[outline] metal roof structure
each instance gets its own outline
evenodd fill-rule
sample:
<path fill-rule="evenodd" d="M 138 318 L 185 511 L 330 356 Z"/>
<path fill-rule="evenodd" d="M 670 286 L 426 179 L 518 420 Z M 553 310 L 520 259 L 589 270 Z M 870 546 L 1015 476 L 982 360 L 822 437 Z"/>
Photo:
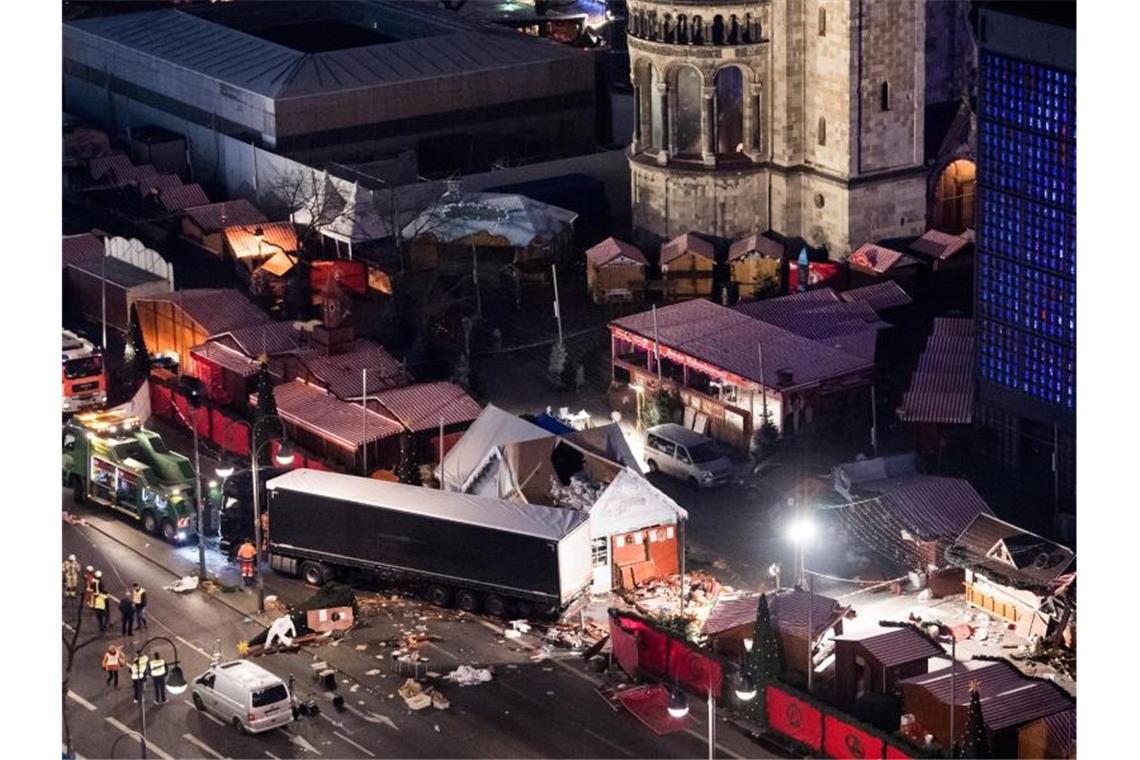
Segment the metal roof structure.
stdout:
<path fill-rule="evenodd" d="M 692 233 L 684 233 L 661 245 L 659 264 L 664 267 L 676 259 L 686 254 L 691 253 L 715 262 L 715 253 L 713 244 Z"/>
<path fill-rule="evenodd" d="M 403 366 L 380 345 L 370 340 L 356 339 L 352 351 L 329 355 L 321 349 L 309 349 L 298 352 L 297 356 L 320 383 L 324 384 L 336 396 L 345 400 L 360 399 L 363 392 L 370 396 L 381 391 L 406 385 L 407 381 Z M 363 372 L 367 368 L 367 387 L 362 386 Z"/>
<path fill-rule="evenodd" d="M 452 193 L 448 192 L 437 202 L 403 227 L 402 237 L 407 240 L 423 237 L 446 243 L 460 243 L 469 238 L 485 235 L 503 239 L 506 245 L 519 248 L 550 241 L 571 227 L 579 215 L 574 212 L 534 200 L 521 195 L 494 193 Z"/>
<path fill-rule="evenodd" d="M 849 607 L 843 605 L 835 599 L 820 594 L 798 589 L 769 594 L 769 609 L 772 622 L 777 626 L 781 633 L 805 635 L 807 628 L 810 608 L 812 636 L 817 637 L 830 628 L 845 614 Z"/>
<path fill-rule="evenodd" d="M 589 518 L 581 511 L 510 502 L 497 499 L 407 485 L 324 471 L 297 469 L 268 481 L 266 487 L 271 493 L 279 488 L 404 512 L 432 516 L 436 518 L 557 541 L 572 532 Z"/>
<path fill-rule="evenodd" d="M 943 647 L 921 631 L 911 625 L 903 627 L 880 627 L 855 634 L 846 634 L 833 638 L 837 642 L 849 642 L 858 644 L 881 664 L 887 668 L 935 657 L 946 656 Z"/>
<path fill-rule="evenodd" d="M 845 291 L 838 295 L 844 301 L 850 303 L 865 303 L 877 312 L 901 306 L 911 305 L 913 301 L 906 291 L 893 280 L 888 280 Z"/>
<path fill-rule="evenodd" d="M 184 215 L 203 231 L 207 233 L 219 232 L 230 226 L 267 224 L 269 220 L 257 207 L 247 200 L 243 199 L 236 199 L 183 209 Z"/>
<path fill-rule="evenodd" d="M 279 252 L 291 253 L 297 251 L 300 246 L 297 234 L 291 222 L 272 222 L 253 225 L 227 226 L 223 232 L 227 246 L 237 259 L 247 258 L 268 258 Z"/>
<path fill-rule="evenodd" d="M 105 250 L 103 239 L 91 233 L 83 233 L 81 234 L 62 237 L 62 258 L 65 266 L 72 257 L 96 256 L 104 256 Z"/>
<path fill-rule="evenodd" d="M 243 354 L 220 343 L 211 341 L 192 348 L 191 355 L 215 364 L 242 377 L 247 378 L 256 375 L 260 369 L 260 365 Z"/>
<path fill-rule="evenodd" d="M 259 326 L 270 322 L 269 317 L 237 290 L 229 289 L 189 289 L 141 298 L 140 301 L 158 301 L 170 303 L 199 325 L 207 335 L 211 337 L 245 327 Z"/>
<path fill-rule="evenodd" d="M 359 405 L 345 402 L 321 388 L 298 378 L 274 387 L 274 396 L 279 414 L 285 421 L 307 430 L 348 451 L 353 451 L 362 445 L 402 434 L 403 428 L 399 423 L 371 410 L 366 410 Z M 251 407 L 256 404 L 257 393 L 249 395 Z"/>
<path fill-rule="evenodd" d="M 639 248 L 624 241 L 619 240 L 611 236 L 587 250 L 585 254 L 590 264 L 597 267 L 604 266 L 618 259 L 623 258 L 642 265 L 647 265 L 648 263 L 644 255 Z"/>
<path fill-rule="evenodd" d="M 758 383 L 773 389 L 787 389 L 819 384 L 871 368 L 873 361 L 831 347 L 822 342 L 803 337 L 787 330 L 703 299 L 695 299 L 658 309 L 656 313 L 657 337 L 665 354 L 671 351 L 696 359 L 735 376 L 743 383 Z M 611 331 L 618 330 L 635 334 L 644 340 L 654 341 L 654 320 L 651 312 L 647 311 L 610 321 Z M 780 377 L 784 371 L 791 373 L 791 382 L 781 386 Z M 757 347 L 763 345 L 763 377 L 761 373 Z"/>
<path fill-rule="evenodd" d="M 900 252 L 870 243 L 865 243 L 852 253 L 847 260 L 848 264 L 869 270 L 879 274 L 884 274 L 892 268 L 910 266 L 917 263 L 914 259 Z"/>
<path fill-rule="evenodd" d="M 195 183 L 187 185 L 182 185 L 160 189 L 158 200 L 168 212 L 175 212 L 194 207 L 210 205 L 209 199 L 200 185 Z"/>
<path fill-rule="evenodd" d="M 975 395 L 974 362 L 976 343 L 973 320 L 964 318 L 938 318 L 906 391 L 896 412 L 900 420 L 908 422 L 948 424 L 971 424 L 973 415 Z"/>
<path fill-rule="evenodd" d="M 239 351 L 249 358 L 255 358 L 264 354 L 268 356 L 298 350 L 300 346 L 300 332 L 293 322 L 279 321 L 238 328 L 213 336 L 212 340 L 223 343 Z"/>
<path fill-rule="evenodd" d="M 972 241 L 963 236 L 953 235 L 933 229 L 928 231 L 910 245 L 908 250 L 918 254 L 944 261 L 963 251 Z"/>
<path fill-rule="evenodd" d="M 713 636 L 736 628 L 745 625 L 754 625 L 756 620 L 759 594 L 746 594 L 729 599 L 724 598 L 718 599 L 709 613 L 702 627 L 702 634 L 706 636 Z"/>
<path fill-rule="evenodd" d="M 165 282 L 165 278 L 110 256 L 103 256 L 101 244 L 99 253 L 73 253 L 64 257 L 63 262 L 65 268 L 76 270 L 98 279 L 105 278 L 108 285 L 113 285 L 126 289 L 150 283 Z"/>
<path fill-rule="evenodd" d="M 961 533 L 945 555 L 952 564 L 969 567 L 1023 588 L 1047 588 L 1070 567 L 1076 554 L 1070 549 L 990 515 L 984 513 L 978 515 Z"/>
<path fill-rule="evenodd" d="M 971 684 L 975 685 L 979 693 L 984 722 L 989 730 L 994 731 L 1020 726 L 1037 719 L 1074 709 L 1076 701 L 1055 683 L 1027 677 L 1006 661 L 975 659 L 954 664 L 955 681 L 953 695 L 951 689 L 950 667 L 902 680 L 897 683 L 905 694 L 910 689 L 922 689 L 943 705 L 968 706 L 971 698 Z"/>
<path fill-rule="evenodd" d="M 779 260 L 783 258 L 784 252 L 784 245 L 762 234 L 756 233 L 736 240 L 731 244 L 728 255 L 729 262 L 755 255 Z"/>
<path fill-rule="evenodd" d="M 481 413 L 481 407 L 460 386 L 448 382 L 419 383 L 381 392 L 374 397 L 390 414 L 412 432 L 437 429 L 441 422 L 445 426 L 470 422 L 476 419 Z"/>
<path fill-rule="evenodd" d="M 921 541 L 954 541 L 979 514 L 992 514 L 990 508 L 969 482 L 963 479 L 925 475 L 910 475 L 875 482 L 874 486 L 882 491 L 879 495 L 853 504 L 845 509 L 861 511 L 887 529 L 897 534 L 904 531 Z"/>

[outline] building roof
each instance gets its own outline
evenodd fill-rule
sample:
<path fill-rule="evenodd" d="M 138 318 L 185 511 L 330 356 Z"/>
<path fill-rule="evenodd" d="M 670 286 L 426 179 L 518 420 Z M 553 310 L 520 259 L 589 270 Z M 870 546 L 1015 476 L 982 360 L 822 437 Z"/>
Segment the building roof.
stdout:
<path fill-rule="evenodd" d="M 892 268 L 908 266 L 916 263 L 914 259 L 900 252 L 870 243 L 865 243 L 850 255 L 847 260 L 848 264 L 869 270 L 879 274 L 884 274 Z"/>
<path fill-rule="evenodd" d="M 713 636 L 736 628 L 745 625 L 754 625 L 757 614 L 759 594 L 745 594 L 731 598 L 719 598 L 710 611 L 702 627 L 702 634 L 706 636 Z"/>
<path fill-rule="evenodd" d="M 325 171 L 319 176 L 301 177 L 307 186 L 311 181 L 316 184 L 308 200 L 302 196 L 300 207 L 293 210 L 291 217 L 295 225 L 310 226 L 316 216 L 318 232 L 323 236 L 346 243 L 362 243 L 391 237 L 393 221 L 381 212 L 380 202 L 373 190 L 362 186 L 357 182 L 349 182 Z M 390 204 L 385 200 L 384 208 Z"/>
<path fill-rule="evenodd" d="M 840 377 L 872 366 L 873 362 L 842 351 L 703 299 L 697 299 L 657 309 L 657 335 L 662 346 L 714 366 L 747 382 L 760 383 L 769 388 L 780 388 L 779 371 L 788 370 L 792 375 L 791 387 L 809 385 Z M 613 320 L 610 325 L 636 334 L 650 341 L 654 339 L 654 315 L 648 311 Z M 763 345 L 763 378 L 760 372 L 757 345 Z"/>
<path fill-rule="evenodd" d="M 1042 719 L 1048 736 L 1049 744 L 1058 748 L 1065 758 L 1075 755 L 1075 748 L 1077 726 L 1075 709 L 1070 709 L 1049 715 Z"/>
<path fill-rule="evenodd" d="M 293 322 L 279 321 L 238 328 L 213 336 L 212 340 L 224 343 L 239 351 L 249 358 L 256 358 L 264 354 L 268 356 L 297 350 L 300 345 L 300 332 Z"/>
<path fill-rule="evenodd" d="M 829 288 L 739 304 L 734 309 L 739 312 L 868 361 L 874 361 L 879 330 L 890 327 L 888 323 L 880 319 L 872 306 L 862 302 L 845 303 Z"/>
<path fill-rule="evenodd" d="M 159 195 L 159 201 L 168 212 L 175 212 L 190 208 L 202 206 L 208 206 L 210 202 L 203 189 L 196 183 L 176 186 L 161 189 Z"/>
<path fill-rule="evenodd" d="M 944 261 L 963 251 L 972 243 L 969 239 L 958 235 L 953 235 L 934 229 L 928 231 L 909 246 L 909 251 Z"/>
<path fill-rule="evenodd" d="M 976 343 L 973 333 L 973 319 L 938 318 L 906 391 L 896 412 L 900 420 L 911 422 L 948 424 L 971 424 L 975 400 L 974 361 Z"/>
<path fill-rule="evenodd" d="M 257 269 L 260 271 L 264 271 L 276 277 L 283 277 L 291 271 L 295 265 L 295 257 L 289 255 L 282 251 L 277 251 Z"/>
<path fill-rule="evenodd" d="M 351 351 L 327 356 L 321 349 L 307 349 L 296 354 L 319 382 L 325 384 L 334 395 L 345 400 L 359 399 L 362 395 L 362 372 L 368 369 L 366 393 L 370 395 L 389 389 L 406 385 L 406 375 L 401 364 L 377 343 L 364 339 L 357 339 Z"/>
<path fill-rule="evenodd" d="M 217 342 L 210 341 L 191 349 L 191 355 L 206 360 L 243 377 L 250 377 L 256 375 L 260 369 L 260 365 L 243 354 Z"/>
<path fill-rule="evenodd" d="M 65 268 L 83 272 L 92 277 L 99 279 L 105 277 L 107 283 L 126 289 L 149 283 L 164 282 L 166 278 L 140 268 L 112 256 L 104 256 L 102 252 L 102 242 L 100 241 L 99 252 L 73 252 L 64 256 L 63 263 Z"/>
<path fill-rule="evenodd" d="M 255 206 L 246 199 L 238 199 L 186 208 L 183 211 L 186 217 L 206 233 L 219 232 L 228 227 L 238 225 L 250 225 L 265 224 L 269 222 L 268 218 Z"/>
<path fill-rule="evenodd" d="M 911 305 L 913 301 L 909 295 L 893 280 L 887 280 L 848 290 L 838 294 L 847 303 L 865 303 L 877 312 L 901 306 Z"/>
<path fill-rule="evenodd" d="M 912 677 L 899 682 L 905 693 L 908 687 L 923 689 L 943 705 L 968 706 L 971 698 L 971 684 L 977 684 L 985 726 L 992 731 L 1018 726 L 1043 717 L 1074 709 L 1076 701 L 1057 685 L 1043 680 L 1026 677 L 1011 664 L 1005 661 L 976 659 L 954 664 L 955 682 L 951 697 L 951 667 Z"/>
<path fill-rule="evenodd" d="M 446 426 L 471 422 L 481 414 L 481 407 L 461 387 L 449 382 L 431 382 L 414 384 L 378 393 L 375 397 L 382 407 L 412 432 L 437 429 L 441 421 Z"/>
<path fill-rule="evenodd" d="M 544 429 L 489 403 L 458 441 L 445 455 L 442 467 L 443 488 L 450 490 L 461 490 L 472 476 L 482 467 L 490 450 L 502 445 L 548 437 L 550 433 Z"/>
<path fill-rule="evenodd" d="M 782 633 L 787 633 L 803 635 L 807 631 L 809 610 L 814 637 L 818 636 L 835 624 L 836 620 L 844 614 L 848 608 L 840 604 L 836 599 L 804 590 L 794 589 L 769 595 L 769 608 L 772 621 Z"/>
<path fill-rule="evenodd" d="M 728 257 L 729 262 L 746 257 L 752 254 L 758 254 L 763 257 L 781 260 L 784 254 L 784 245 L 760 233 L 756 233 L 739 239 L 733 242 L 730 247 Z"/>
<path fill-rule="evenodd" d="M 945 650 L 936 642 L 924 633 L 913 626 L 903 627 L 879 627 L 855 634 L 847 634 L 835 637 L 835 641 L 850 641 L 858 644 L 885 667 L 892 667 L 933 657 L 945 655 Z"/>
<path fill-rule="evenodd" d="M 134 167 L 128 156 L 123 153 L 115 153 L 108 155 L 92 158 L 87 167 L 93 180 L 99 181 L 103 180 L 116 181 L 119 176 L 128 176 L 132 171 Z"/>
<path fill-rule="evenodd" d="M 674 238 L 661 246 L 659 264 L 664 266 L 689 252 L 715 262 L 715 252 L 712 244 L 693 233 L 684 233 Z"/>
<path fill-rule="evenodd" d="M 947 551 L 947 559 L 956 564 L 973 568 L 987 575 L 993 575 L 1018 587 L 1047 588 L 1074 562 L 1075 553 L 1070 549 L 987 514 L 983 513 L 976 516 Z"/>
<path fill-rule="evenodd" d="M 152 191 L 160 191 L 172 188 L 179 188 L 183 186 L 181 178 L 174 174 L 165 174 L 157 173 L 145 177 L 138 182 L 137 189 L 141 194 L 145 195 Z"/>
<path fill-rule="evenodd" d="M 855 503 L 847 508 L 865 512 L 892 531 L 905 531 L 920 540 L 927 541 L 944 540 L 953 542 L 979 514 L 991 514 L 990 508 L 969 482 L 963 479 L 925 475 L 911 475 L 879 481 L 873 485 L 880 491 L 880 495 Z M 869 490 L 870 484 L 864 484 L 863 488 Z"/>
<path fill-rule="evenodd" d="M 80 234 L 62 237 L 62 254 L 63 264 L 66 265 L 71 258 L 88 256 L 99 257 L 104 255 L 105 247 L 103 239 L 91 233 L 84 233 Z"/>
<path fill-rule="evenodd" d="M 269 317 L 237 290 L 229 289 L 191 289 L 156 295 L 147 296 L 140 301 L 159 301 L 172 303 L 197 324 L 211 337 L 245 327 L 259 326 L 270 322 Z"/>
<path fill-rule="evenodd" d="M 299 241 L 292 222 L 272 222 L 253 225 L 228 226 L 223 230 L 226 243 L 236 258 L 268 258 L 281 251 L 294 252 L 299 249 Z"/>
<path fill-rule="evenodd" d="M 675 523 L 688 517 L 688 513 L 672 499 L 647 481 L 640 473 L 625 467 L 613 478 L 589 508 L 591 536 L 598 537 L 614 535 L 658 525 Z"/>
<path fill-rule="evenodd" d="M 443 78 L 477 71 L 556 64 L 576 54 L 574 50 L 489 26 L 479 28 L 413 7 L 384 3 L 378 21 L 397 27 L 412 27 L 421 33 L 415 39 L 398 39 L 360 47 L 307 54 L 211 20 L 209 14 L 224 18 L 225 11 L 194 14 L 173 9 L 166 9 L 96 17 L 64 23 L 65 33 L 93 35 L 142 54 L 216 79 L 227 84 L 263 96 L 278 99 L 377 86 L 414 79 Z M 359 3 L 331 5 L 357 6 L 367 12 L 369 6 Z"/>
<path fill-rule="evenodd" d="M 576 221 L 578 215 L 574 212 L 534 200 L 521 195 L 494 193 L 455 193 L 447 192 L 438 202 L 422 212 L 402 229 L 402 238 L 409 240 L 423 237 L 446 243 L 458 243 L 475 236 L 487 235 L 503 239 L 507 246 L 521 248 L 554 239 Z"/>
<path fill-rule="evenodd" d="M 586 257 L 590 264 L 597 267 L 606 265 L 617 259 L 623 258 L 644 265 L 648 263 L 640 249 L 633 245 L 617 239 L 611 236 L 586 251 Z"/>
<path fill-rule="evenodd" d="M 274 397 L 279 415 L 287 422 L 297 425 L 344 449 L 351 451 L 362 445 L 401 434 L 404 429 L 399 423 L 371 410 L 365 409 L 359 405 L 345 402 L 317 386 L 308 383 L 298 378 L 274 387 Z M 256 404 L 257 393 L 250 395 L 251 406 Z"/>
<path fill-rule="evenodd" d="M 388 482 L 375 479 L 317 470 L 297 469 L 266 482 L 267 490 L 282 488 L 309 494 L 335 497 L 354 502 L 409 513 L 429 515 L 441 519 L 558 541 L 580 526 L 587 518 L 583 512 L 528 504 L 520 505 L 509 501 Z"/>

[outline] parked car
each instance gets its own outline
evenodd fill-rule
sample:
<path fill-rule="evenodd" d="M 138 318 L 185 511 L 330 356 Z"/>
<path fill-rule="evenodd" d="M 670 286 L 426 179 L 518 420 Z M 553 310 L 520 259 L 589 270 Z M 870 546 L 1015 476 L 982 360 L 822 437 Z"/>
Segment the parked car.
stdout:
<path fill-rule="evenodd" d="M 728 458 L 716 449 L 711 439 L 674 423 L 667 423 L 650 428 L 647 432 L 645 451 L 648 469 L 652 472 L 659 471 L 685 481 L 695 487 L 707 488 L 722 485 L 731 478 L 732 466 Z"/>
<path fill-rule="evenodd" d="M 192 700 L 198 710 L 211 713 L 232 725 L 243 733 L 261 733 L 286 724 L 294 719 L 292 698 L 284 682 L 271 672 L 247 660 L 236 660 L 211 666 L 207 671 L 193 681 Z"/>

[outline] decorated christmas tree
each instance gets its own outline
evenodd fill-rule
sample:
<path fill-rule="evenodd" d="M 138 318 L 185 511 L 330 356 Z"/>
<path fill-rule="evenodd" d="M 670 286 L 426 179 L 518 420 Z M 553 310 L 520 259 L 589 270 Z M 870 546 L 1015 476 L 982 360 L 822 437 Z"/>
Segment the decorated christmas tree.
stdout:
<path fill-rule="evenodd" d="M 766 716 L 765 701 L 767 684 L 776 681 L 784 669 L 785 665 L 782 643 L 772 622 L 766 596 L 761 594 L 758 601 L 756 621 L 753 634 L 751 651 L 747 652 L 742 667 L 743 674 L 750 679 L 757 689 L 758 693 L 757 697 L 746 705 L 745 710 L 746 714 L 762 726 L 766 727 Z"/>
<path fill-rule="evenodd" d="M 257 394 L 257 403 L 253 413 L 252 425 L 255 434 L 252 443 L 255 451 L 259 451 L 264 441 L 282 437 L 284 433 L 277 412 L 272 380 L 268 367 L 268 363 L 263 359 L 258 377 Z M 272 446 L 264 446 L 264 452 L 259 453 L 259 462 L 266 465 L 270 464 Z"/>
<path fill-rule="evenodd" d="M 971 699 L 962 744 L 957 757 L 964 758 L 970 758 L 980 760 L 989 760 L 992 756 L 988 741 L 980 700 L 980 696 L 977 682 L 970 683 Z"/>
<path fill-rule="evenodd" d="M 400 438 L 400 457 L 396 472 L 399 482 L 410 485 L 421 485 L 420 467 L 418 457 L 410 434 L 406 432 Z"/>
<path fill-rule="evenodd" d="M 130 308 L 129 341 L 124 352 L 127 365 L 127 377 L 133 389 L 149 377 L 151 363 L 149 354 L 142 331 L 138 316 L 136 305 L 132 304 Z"/>

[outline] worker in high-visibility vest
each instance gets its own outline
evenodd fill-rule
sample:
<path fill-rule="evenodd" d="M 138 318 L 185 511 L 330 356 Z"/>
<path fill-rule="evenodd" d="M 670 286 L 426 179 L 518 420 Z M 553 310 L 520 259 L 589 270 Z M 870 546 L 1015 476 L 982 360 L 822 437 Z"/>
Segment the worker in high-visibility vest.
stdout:
<path fill-rule="evenodd" d="M 156 651 L 150 659 L 150 672 L 153 679 L 155 694 L 155 704 L 166 703 L 166 678 L 167 674 L 166 663 Z"/>
<path fill-rule="evenodd" d="M 93 607 L 100 630 L 100 635 L 105 634 L 109 620 L 109 611 L 108 607 L 109 599 L 109 595 L 102 591 L 96 591 L 93 598 Z"/>
<path fill-rule="evenodd" d="M 63 563 L 62 572 L 65 589 L 65 596 L 68 598 L 76 598 L 80 574 L 80 566 L 74 554 L 71 554 Z"/>
<path fill-rule="evenodd" d="M 110 644 L 105 653 L 102 660 L 102 667 L 107 673 L 107 687 L 113 684 L 115 689 L 119 688 L 118 678 L 120 669 L 124 663 L 124 657 L 120 649 L 115 644 Z"/>
<path fill-rule="evenodd" d="M 247 539 L 238 549 L 237 556 L 240 566 L 242 580 L 245 585 L 250 585 L 253 578 L 253 564 L 257 555 L 257 551 L 252 542 Z"/>
<path fill-rule="evenodd" d="M 95 584 L 94 586 L 95 571 L 93 566 L 89 565 L 85 567 L 84 576 L 84 583 L 85 591 L 84 604 L 89 608 L 93 608 Z"/>
<path fill-rule="evenodd" d="M 145 682 L 147 675 L 148 659 L 145 654 L 140 651 L 130 665 L 132 684 L 134 692 L 134 703 L 138 703 L 140 700 L 145 698 L 144 693 Z"/>

